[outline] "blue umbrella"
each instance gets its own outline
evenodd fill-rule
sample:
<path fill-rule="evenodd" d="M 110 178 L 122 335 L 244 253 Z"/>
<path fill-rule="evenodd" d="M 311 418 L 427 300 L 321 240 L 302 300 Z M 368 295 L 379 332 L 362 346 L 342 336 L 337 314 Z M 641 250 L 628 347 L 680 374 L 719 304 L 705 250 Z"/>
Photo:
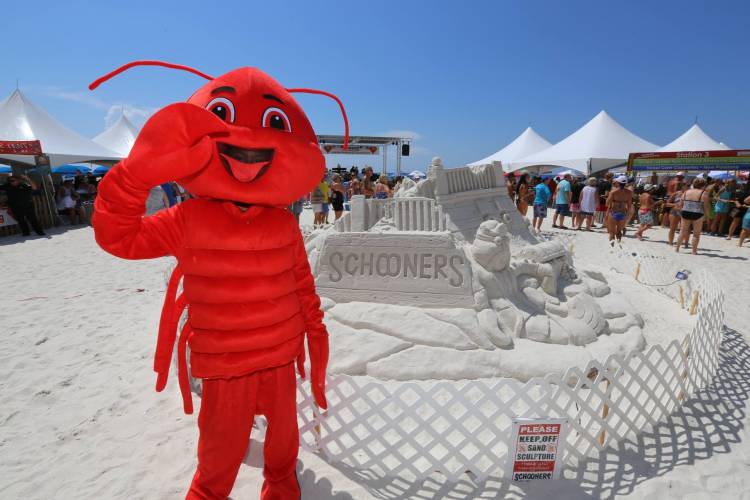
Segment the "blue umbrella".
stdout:
<path fill-rule="evenodd" d="M 11 167 L 6 165 L 0 165 L 0 174 L 8 174 L 12 173 Z"/>
<path fill-rule="evenodd" d="M 547 176 L 561 176 L 567 173 L 569 173 L 575 176 L 582 177 L 585 175 L 578 170 L 565 167 L 558 167 L 549 171 L 545 171 L 542 175 L 542 177 Z"/>
<path fill-rule="evenodd" d="M 91 173 L 91 168 L 85 165 L 79 164 L 66 164 L 55 167 L 51 169 L 52 173 L 59 174 L 66 174 L 70 175 L 81 174 L 87 174 Z"/>
<path fill-rule="evenodd" d="M 112 167 L 109 167 L 101 165 L 95 165 L 92 171 L 93 175 L 103 175 L 107 173 L 110 169 Z"/>

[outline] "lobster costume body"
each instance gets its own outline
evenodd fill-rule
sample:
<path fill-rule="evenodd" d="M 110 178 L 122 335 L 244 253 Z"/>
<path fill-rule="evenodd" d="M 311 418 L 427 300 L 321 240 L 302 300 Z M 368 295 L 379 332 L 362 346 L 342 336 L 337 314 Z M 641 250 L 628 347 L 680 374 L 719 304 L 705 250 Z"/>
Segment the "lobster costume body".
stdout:
<path fill-rule="evenodd" d="M 247 448 L 254 415 L 263 413 L 268 421 L 265 448 L 264 482 L 261 499 L 292 499 L 300 496 L 295 470 L 298 448 L 295 361 L 303 378 L 305 333 L 310 356 L 312 392 L 319 406 L 326 408 L 324 387 L 328 353 L 328 338 L 299 228 L 286 206 L 315 187 L 326 169 L 313 128 L 290 92 L 328 93 L 303 89 L 286 89 L 256 68 L 241 68 L 214 79 L 189 68 L 155 62 L 129 64 L 93 83 L 90 88 L 134 65 L 159 65 L 191 71 L 211 80 L 184 103 L 169 105 L 155 114 L 143 127 L 129 156 L 116 166 L 101 181 L 93 218 L 96 240 L 103 249 L 123 259 L 142 259 L 173 255 L 179 264 L 170 280 L 160 325 L 155 361 L 158 391 L 165 387 L 180 314 L 186 306 L 189 315 L 177 342 L 180 387 L 186 413 L 192 413 L 186 359 L 189 346 L 191 374 L 204 380 L 199 423 L 198 466 L 187 498 L 227 498 Z M 175 179 L 196 198 L 144 218 L 146 197 L 152 187 Z M 176 293 L 182 277 L 183 294 Z"/>

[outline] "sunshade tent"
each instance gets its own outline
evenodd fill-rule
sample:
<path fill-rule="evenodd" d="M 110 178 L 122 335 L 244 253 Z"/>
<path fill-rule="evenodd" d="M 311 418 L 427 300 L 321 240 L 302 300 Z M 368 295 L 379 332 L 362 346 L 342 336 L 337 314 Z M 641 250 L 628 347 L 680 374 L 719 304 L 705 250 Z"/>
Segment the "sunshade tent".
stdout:
<path fill-rule="evenodd" d="M 88 165 L 76 164 L 66 164 L 51 168 L 52 173 L 57 174 L 87 174 L 91 173 L 92 169 Z"/>
<path fill-rule="evenodd" d="M 94 161 L 119 161 L 123 156 L 90 140 L 67 128 L 29 100 L 20 90 L 15 90 L 7 99 L 0 104 L 0 140 L 7 141 L 21 141 L 40 140 L 43 153 L 49 156 L 51 167 L 72 163 Z M 0 155 L 0 159 L 8 160 L 31 165 L 35 164 L 34 156 L 16 155 Z"/>
<path fill-rule="evenodd" d="M 11 167 L 7 165 L 0 165 L 0 174 L 10 174 L 11 172 Z"/>
<path fill-rule="evenodd" d="M 608 115 L 606 111 L 602 111 L 583 126 L 563 140 L 548 148 L 539 152 L 511 162 L 509 170 L 514 171 L 527 168 L 534 169 L 550 166 L 565 167 L 589 174 L 597 172 L 621 165 L 626 162 L 631 152 L 654 151 L 658 146 L 643 139 L 629 131 Z"/>
<path fill-rule="evenodd" d="M 409 178 L 415 179 L 426 178 L 426 174 L 421 171 L 417 170 L 415 170 L 408 174 Z"/>
<path fill-rule="evenodd" d="M 507 172 L 508 166 L 511 162 L 543 150 L 548 148 L 553 145 L 539 134 L 531 127 L 527 127 L 523 132 L 510 143 L 500 150 L 485 158 L 469 164 L 471 166 L 475 166 L 489 164 L 499 161 Z"/>
<path fill-rule="evenodd" d="M 93 138 L 93 141 L 115 152 L 123 157 L 127 156 L 132 148 L 138 133 L 138 129 L 123 114 L 112 126 L 100 134 Z"/>
<path fill-rule="evenodd" d="M 111 168 L 106 166 L 100 165 L 95 165 L 92 170 L 92 174 L 96 176 L 98 176 L 106 174 L 110 169 Z"/>
<path fill-rule="evenodd" d="M 688 151 L 704 151 L 727 150 L 731 149 L 721 142 L 715 140 L 711 137 L 696 123 L 680 136 L 670 143 L 659 149 L 658 151 L 663 152 Z"/>

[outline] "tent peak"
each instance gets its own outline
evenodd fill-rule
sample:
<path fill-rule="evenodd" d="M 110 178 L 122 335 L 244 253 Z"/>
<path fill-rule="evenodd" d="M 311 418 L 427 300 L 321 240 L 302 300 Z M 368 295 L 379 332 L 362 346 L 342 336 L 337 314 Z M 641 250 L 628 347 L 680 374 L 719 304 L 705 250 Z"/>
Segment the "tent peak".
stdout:
<path fill-rule="evenodd" d="M 698 123 L 694 123 L 683 134 L 659 150 L 662 151 L 695 151 L 724 150 L 729 149 L 727 146 L 716 140 L 705 132 Z"/>

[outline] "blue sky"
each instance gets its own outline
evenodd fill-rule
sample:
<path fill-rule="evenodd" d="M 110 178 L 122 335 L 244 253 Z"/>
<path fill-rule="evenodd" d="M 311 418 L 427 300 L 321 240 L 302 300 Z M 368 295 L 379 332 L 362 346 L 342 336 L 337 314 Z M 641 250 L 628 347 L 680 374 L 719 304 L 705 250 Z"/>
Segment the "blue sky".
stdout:
<path fill-rule="evenodd" d="M 3 8 L 4 53 L 0 67 L 0 99 L 13 92 L 18 78 L 21 90 L 63 123 L 88 137 L 98 134 L 123 106 L 139 125 L 155 109 L 186 98 L 204 81 L 187 73 L 153 68 L 134 69 L 91 93 L 85 89 L 90 80 L 133 59 L 158 59 L 190 65 L 215 76 L 239 66 L 258 66 L 287 86 L 307 86 L 335 92 L 346 104 L 354 134 L 382 134 L 397 131 L 414 136 L 414 155 L 404 162 L 404 170 L 424 169 L 432 156 L 441 156 L 449 167 L 482 158 L 508 143 L 529 124 L 550 141 L 559 141 L 604 109 L 631 131 L 654 143 L 666 144 L 687 129 L 696 118 L 709 135 L 734 147 L 750 147 L 750 37 L 747 30 L 750 2 L 640 1 L 500 1 L 262 2 L 225 0 L 221 2 L 164 1 L 88 2 L 66 0 L 62 2 L 6 2 Z M 336 105 L 323 97 L 298 96 L 318 133 L 342 133 L 343 127 Z M 333 162 L 362 165 L 365 157 L 330 157 Z M 379 167 L 380 158 L 370 158 L 371 163 Z"/>

